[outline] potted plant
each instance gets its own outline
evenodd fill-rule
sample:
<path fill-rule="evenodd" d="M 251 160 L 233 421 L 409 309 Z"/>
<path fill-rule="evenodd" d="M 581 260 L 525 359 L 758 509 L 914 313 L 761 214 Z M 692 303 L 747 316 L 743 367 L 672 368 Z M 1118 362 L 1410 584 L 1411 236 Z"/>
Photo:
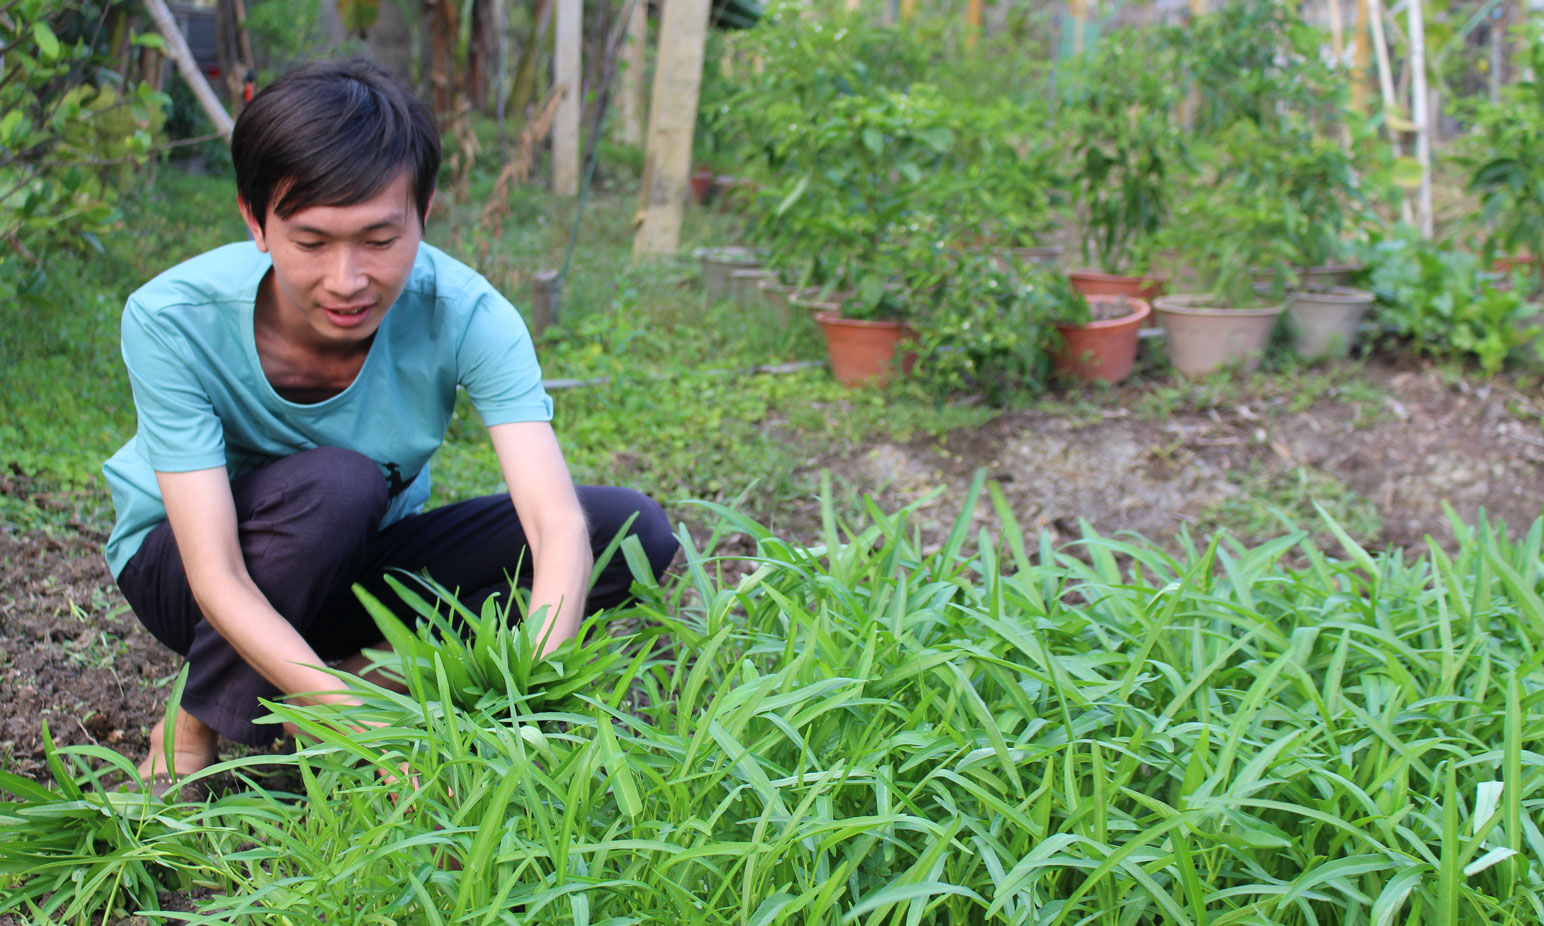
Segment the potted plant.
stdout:
<path fill-rule="evenodd" d="M 1043 284 L 1054 291 L 1059 288 L 1059 300 L 1062 307 L 1056 318 L 1055 327 L 1059 340 L 1052 354 L 1052 367 L 1056 373 L 1087 382 L 1119 383 L 1129 376 L 1134 366 L 1139 344 L 1141 326 L 1151 313 L 1150 303 L 1132 296 L 1114 295 L 1085 296 L 1072 289 L 1064 277 L 1052 276 L 1043 280 Z"/>
<path fill-rule="evenodd" d="M 1140 31 L 1123 42 L 1106 41 L 1066 69 L 1062 86 L 1060 123 L 1072 141 L 1072 177 L 1079 217 L 1083 223 L 1082 256 L 1087 267 L 1069 274 L 1078 292 L 1132 295 L 1146 300 L 1162 292 L 1163 278 L 1151 272 L 1152 242 L 1170 212 L 1173 186 L 1190 169 L 1187 145 L 1177 110 L 1183 95 L 1175 79 L 1172 51 Z"/>
<path fill-rule="evenodd" d="M 964 390 L 978 393 L 994 404 L 1043 389 L 1051 371 L 1051 353 L 1057 342 L 1056 321 L 1068 313 L 1068 301 L 1075 297 L 1064 278 L 1050 270 L 1033 265 L 1005 266 L 990 254 L 958 247 L 952 241 L 935 239 L 916 241 L 908 253 L 907 290 L 916 301 L 913 312 L 917 329 L 917 350 L 927 359 L 918 374 L 933 391 L 947 395 Z"/>
<path fill-rule="evenodd" d="M 925 192 L 930 210 L 949 217 L 951 227 L 964 246 L 988 253 L 1004 268 L 1017 263 L 1056 266 L 1060 261 L 1063 248 L 1048 241 L 1051 230 L 1068 205 L 1063 191 L 1069 184 L 1059 167 L 1061 153 L 1047 136 L 1054 115 L 1042 95 L 1019 99 L 996 98 L 962 105 L 950 169 L 928 176 Z"/>
<path fill-rule="evenodd" d="M 1293 275 L 1294 252 L 1287 240 L 1288 212 L 1282 208 L 1273 147 L 1259 125 L 1245 121 L 1220 134 L 1209 154 L 1215 172 L 1198 180 L 1183 201 L 1163 239 L 1195 273 L 1196 291 L 1154 299 L 1153 309 L 1165 334 L 1165 349 L 1178 372 L 1187 375 L 1203 375 L 1235 362 L 1250 370 L 1257 366 L 1284 306 Z"/>

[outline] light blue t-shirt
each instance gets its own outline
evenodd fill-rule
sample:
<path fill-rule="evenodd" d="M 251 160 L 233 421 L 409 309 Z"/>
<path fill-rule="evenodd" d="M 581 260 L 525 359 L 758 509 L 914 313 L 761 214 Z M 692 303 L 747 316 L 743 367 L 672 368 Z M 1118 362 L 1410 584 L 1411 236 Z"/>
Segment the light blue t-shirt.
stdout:
<path fill-rule="evenodd" d="M 347 447 L 376 461 L 393 494 L 383 526 L 419 510 L 430 494 L 429 460 L 441 444 L 455 405 L 457 386 L 464 387 L 486 425 L 552 419 L 552 408 L 523 318 L 481 275 L 430 245 L 421 245 L 405 289 L 384 317 L 355 381 L 340 394 L 311 405 L 281 399 L 263 373 L 255 345 L 254 306 L 259 285 L 272 260 L 248 241 L 217 248 L 164 272 L 128 298 L 122 321 L 122 354 L 130 376 L 138 419 L 137 434 L 103 465 L 118 517 L 104 552 L 116 577 L 166 515 L 154 473 L 225 467 L 232 480 L 278 458 L 321 446 Z"/>

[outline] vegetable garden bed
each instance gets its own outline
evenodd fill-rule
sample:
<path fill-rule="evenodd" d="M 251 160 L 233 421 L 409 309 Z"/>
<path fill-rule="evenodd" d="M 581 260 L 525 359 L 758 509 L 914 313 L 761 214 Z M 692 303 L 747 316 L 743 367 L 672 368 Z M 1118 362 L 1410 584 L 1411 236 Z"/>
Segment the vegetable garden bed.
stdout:
<path fill-rule="evenodd" d="M 11 903 L 39 903 L 56 915 L 153 908 L 162 885 L 200 893 L 193 922 L 270 922 L 281 913 L 328 921 L 386 915 L 399 922 L 500 922 L 510 910 L 544 922 L 881 922 L 1389 922 L 1417 911 L 1439 922 L 1529 922 L 1544 914 L 1534 860 L 1544 852 L 1537 824 L 1542 682 L 1534 653 L 1544 641 L 1544 520 L 1514 541 L 1492 527 L 1456 525 L 1453 552 L 1372 555 L 1327 517 L 1328 549 L 1295 532 L 1251 549 L 1226 537 L 1180 542 L 1177 556 L 1142 541 L 1087 533 L 1065 551 L 1021 532 L 1003 495 L 977 477 L 943 543 L 918 545 L 911 513 L 868 512 L 847 524 L 826 504 L 815 546 L 789 543 L 740 513 L 709 506 L 717 530 L 751 537 L 755 552 L 728 576 L 713 541 L 688 549 L 681 577 L 591 628 L 614 658 L 567 668 L 585 684 L 563 698 L 527 701 L 509 670 L 453 707 L 444 667 L 409 668 L 410 696 L 375 692 L 362 709 L 277 708 L 319 741 L 293 754 L 232 760 L 219 773 L 241 782 L 207 804 L 169 805 L 102 787 L 98 774 L 132 766 L 100 746 L 50 749 L 57 789 L 5 774 L 0 783 L 24 800 L 0 806 L 0 860 Z M 289 769 L 293 793 L 250 787 L 257 767 Z M 974 530 L 977 499 L 1001 516 L 1000 534 Z M 345 729 L 363 716 L 384 725 L 362 735 Z"/>

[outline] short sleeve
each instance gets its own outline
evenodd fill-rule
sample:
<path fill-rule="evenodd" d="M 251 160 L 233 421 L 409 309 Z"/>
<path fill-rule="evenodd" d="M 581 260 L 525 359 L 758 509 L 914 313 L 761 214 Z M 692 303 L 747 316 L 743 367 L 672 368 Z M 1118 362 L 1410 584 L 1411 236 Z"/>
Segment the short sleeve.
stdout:
<path fill-rule="evenodd" d="M 195 367 L 194 354 L 176 332 L 156 323 L 157 319 L 131 298 L 126 306 L 121 327 L 121 350 L 130 379 L 138 421 L 137 428 L 139 443 L 153 469 L 163 472 L 185 472 L 226 466 L 223 428 Z"/>
<path fill-rule="evenodd" d="M 462 294 L 466 323 L 457 347 L 458 383 L 464 387 L 486 426 L 525 421 L 550 421 L 553 413 L 552 402 L 542 384 L 542 376 L 531 339 L 520 313 L 483 279 L 477 278 Z"/>

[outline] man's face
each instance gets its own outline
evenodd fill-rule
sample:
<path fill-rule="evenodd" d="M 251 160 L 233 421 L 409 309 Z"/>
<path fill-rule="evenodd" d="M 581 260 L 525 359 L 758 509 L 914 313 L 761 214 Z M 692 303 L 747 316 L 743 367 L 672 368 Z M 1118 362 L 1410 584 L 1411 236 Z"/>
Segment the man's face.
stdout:
<path fill-rule="evenodd" d="M 380 326 L 388 309 L 402 292 L 415 260 L 424 232 L 411 193 L 409 173 L 404 171 L 372 198 L 350 206 L 311 206 L 282 219 L 270 207 L 265 228 L 259 227 L 245 202 L 240 207 L 258 248 L 271 256 L 273 265 L 272 288 L 273 307 L 280 329 L 312 348 L 345 348 L 367 341 Z"/>

